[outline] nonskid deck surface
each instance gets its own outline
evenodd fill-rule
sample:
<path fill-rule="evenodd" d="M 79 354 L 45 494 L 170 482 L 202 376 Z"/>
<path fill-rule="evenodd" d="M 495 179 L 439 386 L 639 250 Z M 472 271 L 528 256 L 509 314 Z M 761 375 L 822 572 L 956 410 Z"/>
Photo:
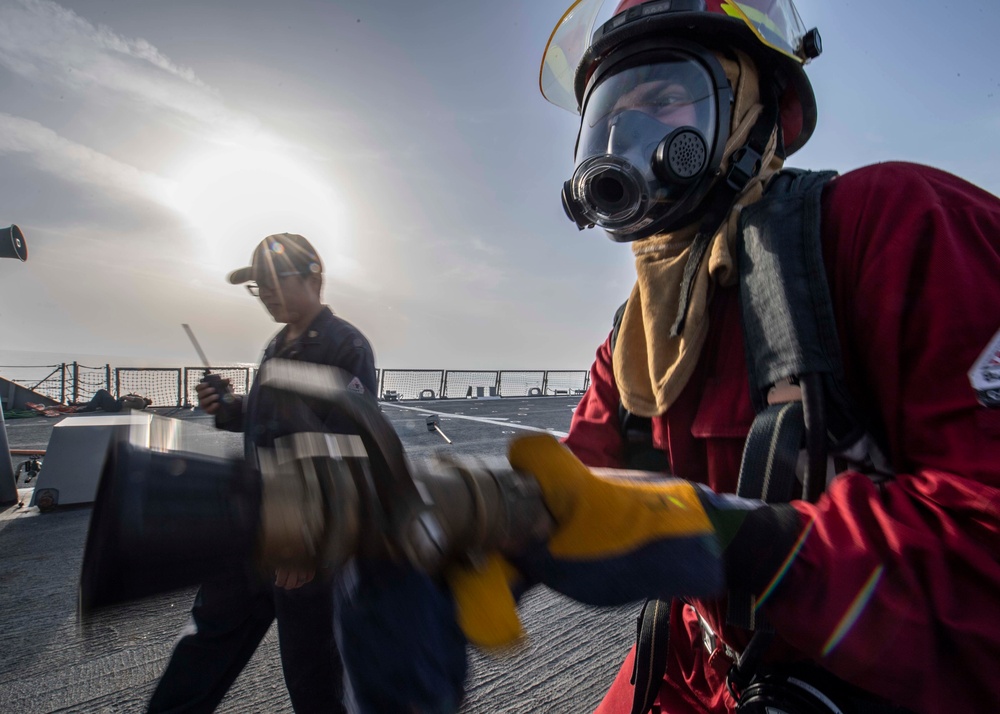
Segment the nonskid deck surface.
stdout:
<path fill-rule="evenodd" d="M 90 507 L 39 514 L 36 509 L 8 508 L 0 515 L 0 710 L 11 714 L 53 712 L 140 712 L 167 662 L 176 636 L 185 623 L 194 592 L 189 590 L 133 604 L 97 616 L 83 633 L 75 618 L 76 589 Z M 590 610 L 540 588 L 525 596 L 520 612 L 530 638 L 517 652 L 497 658 L 471 652 L 466 712 L 590 712 L 599 701 L 634 638 L 635 606 L 606 610 Z M 518 434 L 547 429 L 558 435 L 567 432 L 578 396 L 411 401 L 382 403 L 383 414 L 391 421 L 410 456 L 417 460 L 439 450 L 474 456 L 504 456 L 508 440 Z M 291 712 L 278 657 L 276 630 L 274 626 L 219 708 L 220 713 Z M 37 418 L 7 421 L 8 440 L 12 449 L 44 449 L 57 419 Z M 209 431 L 211 418 L 196 410 L 157 410 L 164 414 L 202 425 L 226 451 L 240 452 L 240 435 Z M 427 430 L 427 416 L 436 416 L 440 429 L 453 443 L 449 446 L 437 432 Z"/>

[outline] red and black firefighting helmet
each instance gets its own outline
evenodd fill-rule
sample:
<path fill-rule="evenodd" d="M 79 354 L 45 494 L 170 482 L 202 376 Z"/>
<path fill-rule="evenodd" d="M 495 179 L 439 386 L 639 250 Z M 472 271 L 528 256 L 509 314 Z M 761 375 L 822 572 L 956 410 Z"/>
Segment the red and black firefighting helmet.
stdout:
<path fill-rule="evenodd" d="M 812 134 L 816 123 L 815 97 L 803 66 L 822 51 L 818 30 L 806 30 L 791 0 L 577 0 L 567 11 L 553 30 L 544 54 L 540 72 L 540 86 L 543 96 L 556 105 L 581 114 L 595 74 L 605 59 L 631 44 L 681 40 L 699 44 L 710 49 L 740 48 L 754 59 L 763 79 L 773 79 L 778 99 L 785 154 L 790 155 L 803 146 Z"/>

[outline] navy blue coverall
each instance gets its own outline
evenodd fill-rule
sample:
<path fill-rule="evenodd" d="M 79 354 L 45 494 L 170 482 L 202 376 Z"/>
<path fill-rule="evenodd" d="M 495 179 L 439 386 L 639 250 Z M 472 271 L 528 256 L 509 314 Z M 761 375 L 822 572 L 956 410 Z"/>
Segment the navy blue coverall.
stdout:
<path fill-rule="evenodd" d="M 331 576 L 320 573 L 309 584 L 287 591 L 260 577 L 249 564 L 234 564 L 233 569 L 202 585 L 194 601 L 189 624 L 182 633 L 170 661 L 149 702 L 149 713 L 213 712 L 253 654 L 276 617 L 284 679 L 296 714 L 343 712 L 343 665 L 334 638 L 334 588 Z M 244 432 L 247 463 L 257 466 L 256 447 L 271 447 L 278 437 L 301 431 L 323 431 L 331 433 L 358 433 L 321 403 L 278 404 L 274 394 L 254 383 L 247 396 L 216 415 L 218 428 Z M 360 331 L 325 307 L 300 337 L 286 344 L 287 327 L 279 332 L 266 348 L 261 364 L 275 357 L 340 367 L 356 376 L 372 399 L 376 398 L 377 382 L 371 345 Z"/>

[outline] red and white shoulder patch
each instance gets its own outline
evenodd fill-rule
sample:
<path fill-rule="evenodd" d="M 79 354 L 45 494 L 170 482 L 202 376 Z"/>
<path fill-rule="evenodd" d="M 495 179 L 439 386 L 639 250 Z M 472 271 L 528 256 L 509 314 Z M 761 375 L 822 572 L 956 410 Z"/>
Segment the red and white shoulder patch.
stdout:
<path fill-rule="evenodd" d="M 361 394 L 365 393 L 365 389 L 359 378 L 355 376 L 346 386 L 346 389 L 357 393 Z"/>
<path fill-rule="evenodd" d="M 1000 331 L 998 331 L 968 373 L 971 385 L 976 392 L 980 403 L 989 408 L 1000 408 Z"/>

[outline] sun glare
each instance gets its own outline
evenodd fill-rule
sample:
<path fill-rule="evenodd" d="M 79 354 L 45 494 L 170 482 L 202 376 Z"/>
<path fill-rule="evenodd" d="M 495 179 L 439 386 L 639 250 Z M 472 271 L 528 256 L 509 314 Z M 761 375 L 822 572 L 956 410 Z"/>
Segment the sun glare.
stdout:
<path fill-rule="evenodd" d="M 329 186 L 293 159 L 274 151 L 243 147 L 232 147 L 198 158 L 178 171 L 168 203 L 190 223 L 195 244 L 199 247 L 202 264 L 210 271 L 223 273 L 246 263 L 256 243 L 266 235 L 282 232 L 300 233 L 309 239 L 329 264 L 347 249 L 341 237 L 350 234 L 342 207 Z"/>

